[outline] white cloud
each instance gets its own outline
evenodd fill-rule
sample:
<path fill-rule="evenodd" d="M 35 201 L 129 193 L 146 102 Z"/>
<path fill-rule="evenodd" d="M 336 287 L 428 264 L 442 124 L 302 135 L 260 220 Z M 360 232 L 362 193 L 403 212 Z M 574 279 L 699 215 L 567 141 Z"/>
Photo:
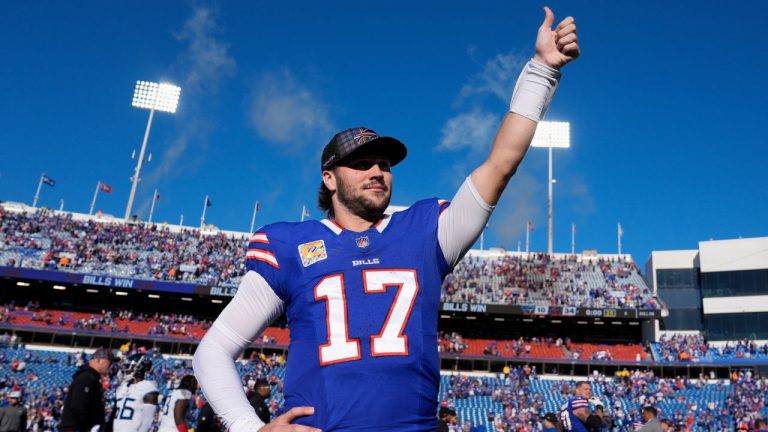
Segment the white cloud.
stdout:
<path fill-rule="evenodd" d="M 178 40 L 187 43 L 187 48 L 181 56 L 187 72 L 184 81 L 186 91 L 196 91 L 204 88 L 209 89 L 215 89 L 218 82 L 222 79 L 235 73 L 236 69 L 236 61 L 228 54 L 229 44 L 218 37 L 219 27 L 215 19 L 215 12 L 210 9 L 202 7 L 197 7 L 192 10 L 192 14 L 185 22 L 181 31 L 174 35 Z"/>
<path fill-rule="evenodd" d="M 295 151 L 301 150 L 309 143 L 316 147 L 317 137 L 327 138 L 334 130 L 329 115 L 329 109 L 327 105 L 318 95 L 301 83 L 297 81 L 289 71 L 282 72 L 266 74 L 258 83 L 253 96 L 249 116 L 249 121 L 259 134 L 270 142 L 281 144 L 282 148 Z"/>
<path fill-rule="evenodd" d="M 475 152 L 489 148 L 501 119 L 499 115 L 478 107 L 482 97 L 491 95 L 505 102 L 509 100 L 518 75 L 527 60 L 526 56 L 511 52 L 504 54 L 499 54 L 486 62 L 482 70 L 469 78 L 467 83 L 463 85 L 458 95 L 457 104 L 462 109 L 460 113 L 446 121 L 441 130 L 441 138 L 436 150 L 443 150 L 454 151 L 468 149 Z M 469 56 L 474 56 L 477 47 L 469 46 L 468 51 Z M 465 108 L 469 100 L 473 101 L 472 108 Z"/>
<path fill-rule="evenodd" d="M 506 54 L 499 54 L 486 62 L 482 71 L 471 77 L 467 83 L 463 86 L 460 92 L 460 98 L 465 99 L 470 97 L 490 94 L 505 102 L 509 100 L 518 76 L 528 59 L 527 56 L 511 52 Z"/>
<path fill-rule="evenodd" d="M 207 94 L 214 93 L 222 81 L 232 76 L 236 71 L 236 61 L 228 52 L 229 44 L 218 35 L 220 31 L 214 10 L 203 7 L 193 7 L 191 14 L 178 32 L 174 33 L 174 37 L 184 45 L 174 69 L 182 72 L 181 77 L 182 89 L 179 112 L 174 117 L 177 121 L 176 137 L 167 145 L 159 158 L 155 158 L 146 168 L 148 170 L 141 183 L 140 194 L 146 197 L 134 212 L 142 217 L 148 213 L 153 189 L 158 185 L 182 174 L 188 174 L 190 170 L 200 166 L 204 158 L 203 151 L 207 148 L 209 135 L 213 127 L 210 117 L 201 113 L 204 107 L 197 103 Z"/>
<path fill-rule="evenodd" d="M 500 117 L 495 114 L 476 108 L 471 111 L 462 113 L 448 120 L 442 128 L 440 142 L 437 148 L 439 150 L 444 150 L 453 151 L 467 148 L 475 152 L 488 149 L 500 121 Z"/>

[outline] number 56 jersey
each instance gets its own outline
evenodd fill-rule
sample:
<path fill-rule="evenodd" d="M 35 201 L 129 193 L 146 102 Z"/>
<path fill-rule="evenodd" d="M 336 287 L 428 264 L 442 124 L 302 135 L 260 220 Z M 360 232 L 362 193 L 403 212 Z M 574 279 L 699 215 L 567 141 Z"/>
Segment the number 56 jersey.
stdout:
<path fill-rule="evenodd" d="M 329 220 L 274 224 L 263 227 L 252 236 L 246 260 L 248 270 L 258 272 L 284 302 L 291 335 L 284 389 L 286 409 L 298 406 L 315 407 L 315 414 L 293 422 L 332 431 L 434 431 L 436 427 L 437 398 L 439 383 L 439 369 L 437 349 L 437 320 L 442 280 L 451 270 L 438 244 L 437 229 L 440 212 L 449 206 L 447 202 L 431 199 L 418 202 L 408 209 L 381 220 L 370 229 L 360 233 L 346 230 Z"/>

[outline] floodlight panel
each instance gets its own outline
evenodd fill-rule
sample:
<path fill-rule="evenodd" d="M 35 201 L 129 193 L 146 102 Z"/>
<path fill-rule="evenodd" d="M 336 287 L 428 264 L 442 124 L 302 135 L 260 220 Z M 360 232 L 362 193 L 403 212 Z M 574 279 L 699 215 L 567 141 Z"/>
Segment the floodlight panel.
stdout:
<path fill-rule="evenodd" d="M 149 109 L 153 109 L 156 97 L 157 89 L 158 84 L 145 81 L 137 81 L 134 92 L 132 106 L 139 108 Z"/>
<path fill-rule="evenodd" d="M 531 146 L 536 147 L 547 148 L 551 146 L 553 148 L 570 148 L 570 122 L 565 122 L 542 121 L 538 124 Z"/>
<path fill-rule="evenodd" d="M 132 102 L 132 106 L 145 109 L 153 109 L 159 111 L 171 113 L 175 113 L 178 105 L 181 88 L 172 84 L 141 81 L 137 81 Z"/>
<path fill-rule="evenodd" d="M 155 109 L 161 111 L 171 113 L 175 113 L 177 108 L 181 90 L 181 88 L 172 84 L 162 83 L 157 87 L 156 100 L 156 105 Z"/>

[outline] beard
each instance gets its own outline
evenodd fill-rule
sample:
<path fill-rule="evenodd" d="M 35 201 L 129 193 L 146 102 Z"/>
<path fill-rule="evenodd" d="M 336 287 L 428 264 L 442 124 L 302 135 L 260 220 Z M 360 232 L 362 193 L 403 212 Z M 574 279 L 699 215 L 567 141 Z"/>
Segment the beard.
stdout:
<path fill-rule="evenodd" d="M 343 205 L 352 213 L 365 220 L 372 222 L 378 221 L 384 214 L 384 212 L 389 205 L 391 197 L 391 188 L 389 188 L 382 182 L 377 182 L 385 191 L 386 195 L 384 200 L 378 203 L 368 198 L 355 193 L 353 187 L 345 182 L 339 175 L 337 181 L 338 189 L 337 187 L 338 200 Z"/>

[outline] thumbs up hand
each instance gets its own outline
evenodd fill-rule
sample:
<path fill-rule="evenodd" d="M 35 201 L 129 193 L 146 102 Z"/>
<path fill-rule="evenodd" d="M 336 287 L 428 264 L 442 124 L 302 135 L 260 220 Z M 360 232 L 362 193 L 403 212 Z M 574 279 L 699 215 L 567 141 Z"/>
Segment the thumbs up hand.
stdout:
<path fill-rule="evenodd" d="M 576 33 L 576 27 L 574 17 L 568 17 L 561 21 L 553 31 L 552 26 L 554 22 L 554 14 L 548 7 L 544 7 L 545 17 L 543 22 L 538 31 L 537 39 L 535 45 L 536 53 L 533 59 L 555 69 L 559 69 L 564 65 L 572 61 L 580 55 L 580 50 Z"/>

